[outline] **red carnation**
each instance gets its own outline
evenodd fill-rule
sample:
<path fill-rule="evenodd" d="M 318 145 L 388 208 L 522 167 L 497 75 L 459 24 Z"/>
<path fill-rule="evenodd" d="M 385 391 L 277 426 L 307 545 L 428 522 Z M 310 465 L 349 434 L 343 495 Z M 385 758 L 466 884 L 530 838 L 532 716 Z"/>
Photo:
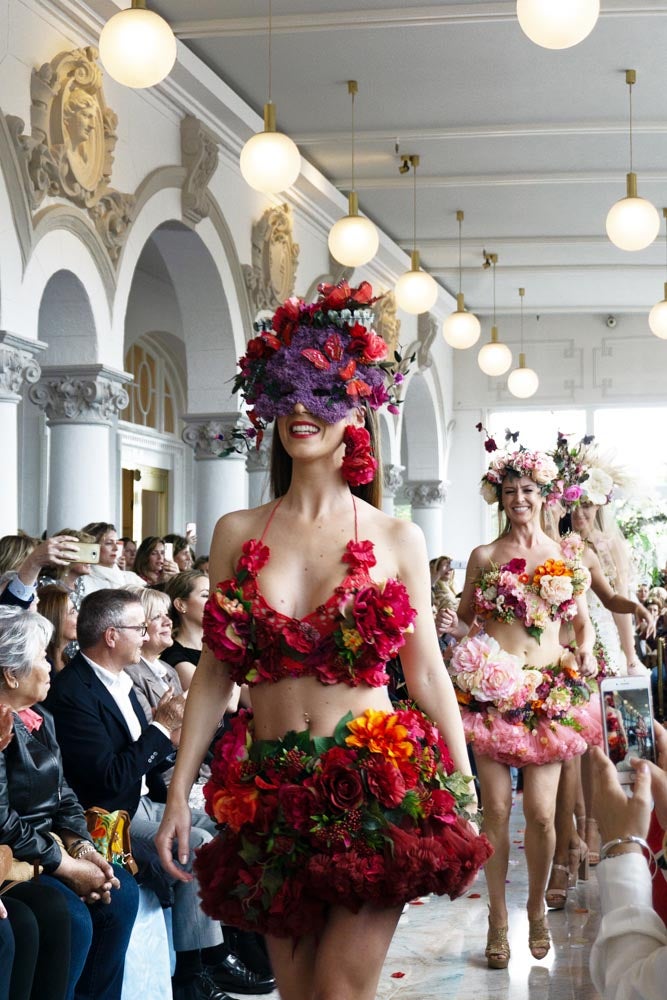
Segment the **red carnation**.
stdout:
<path fill-rule="evenodd" d="M 352 565 L 363 565 L 367 567 L 375 566 L 377 561 L 374 552 L 374 547 L 372 542 L 368 540 L 355 541 L 351 540 L 348 544 L 342 559 L 345 562 Z"/>
<path fill-rule="evenodd" d="M 366 763 L 366 772 L 368 788 L 381 804 L 389 808 L 393 808 L 399 805 L 405 796 L 406 790 L 405 782 L 400 770 L 391 763 L 378 755 L 377 759 L 373 758 Z"/>
<path fill-rule="evenodd" d="M 280 806 L 286 822 L 297 831 L 302 832 L 308 831 L 312 824 L 312 814 L 317 811 L 318 800 L 314 791 L 302 785 L 286 784 L 280 788 L 278 797 Z"/>
<path fill-rule="evenodd" d="M 347 482 L 353 487 L 363 485 L 372 481 L 378 466 L 378 462 L 371 453 L 371 441 L 369 432 L 363 427 L 348 426 L 345 430 L 344 436 L 345 444 L 345 455 L 342 462 L 341 471 Z"/>
<path fill-rule="evenodd" d="M 270 551 L 262 542 L 255 539 L 250 539 L 243 544 L 242 551 L 242 555 L 239 560 L 238 566 L 248 571 L 250 575 L 254 576 L 259 572 L 269 559 Z"/>

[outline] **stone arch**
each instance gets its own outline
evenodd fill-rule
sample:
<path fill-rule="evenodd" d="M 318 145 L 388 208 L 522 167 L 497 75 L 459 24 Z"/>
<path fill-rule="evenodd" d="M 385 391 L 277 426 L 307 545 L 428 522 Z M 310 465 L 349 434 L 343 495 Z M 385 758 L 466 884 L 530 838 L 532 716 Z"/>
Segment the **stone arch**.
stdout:
<path fill-rule="evenodd" d="M 40 360 L 43 366 L 92 364 L 98 361 L 96 322 L 90 298 L 79 276 L 69 269 L 59 269 L 50 276 L 44 287 L 39 305 L 37 334 L 39 339 L 48 345 Z"/>
<path fill-rule="evenodd" d="M 218 202 L 209 194 L 210 215 L 197 225 L 196 230 L 182 223 L 181 193 L 185 172 L 181 167 L 165 167 L 155 171 L 144 180 L 137 191 L 135 217 L 119 262 L 117 274 L 117 292 L 114 305 L 112 337 L 116 350 L 122 353 L 125 339 L 125 321 L 137 265 L 147 243 L 155 232 L 179 227 L 181 247 L 186 245 L 185 234 L 190 234 L 189 246 L 207 264 L 213 297 L 220 295 L 225 304 L 224 314 L 229 340 L 233 345 L 234 360 L 241 354 L 252 331 L 252 315 L 241 267 L 233 237 Z"/>
<path fill-rule="evenodd" d="M 20 297 L 16 294 L 21 284 L 23 269 L 30 253 L 32 234 L 32 225 L 29 206 L 5 117 L 0 108 L 0 218 L 2 222 L 0 226 L 0 327 L 15 333 L 23 333 L 20 311 Z"/>
<path fill-rule="evenodd" d="M 402 407 L 401 448 L 401 464 L 405 466 L 406 480 L 413 481 L 427 480 L 432 481 L 441 479 L 442 473 L 443 430 L 439 416 L 431 375 L 425 371 L 418 371 L 408 382 Z"/>

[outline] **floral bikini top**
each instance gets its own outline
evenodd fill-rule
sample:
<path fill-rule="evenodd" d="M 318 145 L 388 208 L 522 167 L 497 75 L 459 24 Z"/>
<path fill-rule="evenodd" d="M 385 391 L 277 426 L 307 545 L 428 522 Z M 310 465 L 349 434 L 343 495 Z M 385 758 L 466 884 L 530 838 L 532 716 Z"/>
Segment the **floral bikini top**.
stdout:
<path fill-rule="evenodd" d="M 204 641 L 218 659 L 229 665 L 231 678 L 238 684 L 275 683 L 285 678 L 311 676 L 325 684 L 384 686 L 389 680 L 385 666 L 404 644 L 406 634 L 412 632 L 416 611 L 411 607 L 407 590 L 400 580 L 392 578 L 380 583 L 371 580 L 369 569 L 376 564 L 372 541 L 357 539 L 357 515 L 355 503 L 355 539 L 348 542 L 341 560 L 351 568 L 326 602 L 301 619 L 290 617 L 269 606 L 261 592 L 257 575 L 269 560 L 270 551 L 263 541 L 280 501 L 272 512 L 261 538 L 246 540 L 233 577 L 218 584 L 207 602 L 204 614 Z"/>
<path fill-rule="evenodd" d="M 562 560 L 548 559 L 531 574 L 526 573 L 526 560 L 514 559 L 498 567 L 494 566 L 482 573 L 474 593 L 474 611 L 482 618 L 492 618 L 505 623 L 521 622 L 528 633 L 539 640 L 548 622 L 570 621 L 577 613 L 575 598 L 583 593 L 590 585 L 590 573 L 581 563 L 584 546 L 581 537 L 573 533 L 561 539 Z"/>

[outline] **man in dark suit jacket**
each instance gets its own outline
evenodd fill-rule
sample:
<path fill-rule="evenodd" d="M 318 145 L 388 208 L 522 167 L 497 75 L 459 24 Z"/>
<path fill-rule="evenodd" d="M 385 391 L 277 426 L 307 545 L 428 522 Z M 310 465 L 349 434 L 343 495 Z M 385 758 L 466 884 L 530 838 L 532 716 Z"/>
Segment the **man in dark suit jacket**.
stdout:
<path fill-rule="evenodd" d="M 55 678 L 47 704 L 54 716 L 66 777 L 84 807 L 100 806 L 108 810 L 126 809 L 132 817 L 132 835 L 152 842 L 164 810 L 165 788 L 159 772 L 175 749 L 169 735 L 181 728 L 184 698 L 168 692 L 160 701 L 149 725 L 124 668 L 139 661 L 146 632 L 145 612 L 137 595 L 125 591 L 108 589 L 90 593 L 81 604 L 77 629 L 80 651 Z M 228 1000 L 223 988 L 245 993 L 270 992 L 275 984 L 272 979 L 263 980 L 248 971 L 224 948 L 220 924 L 204 915 L 199 905 L 197 881 L 178 882 L 174 888 L 173 934 L 177 960 L 174 981 L 174 1000 Z M 209 830 L 198 826 L 194 816 L 189 854 L 212 838 Z"/>

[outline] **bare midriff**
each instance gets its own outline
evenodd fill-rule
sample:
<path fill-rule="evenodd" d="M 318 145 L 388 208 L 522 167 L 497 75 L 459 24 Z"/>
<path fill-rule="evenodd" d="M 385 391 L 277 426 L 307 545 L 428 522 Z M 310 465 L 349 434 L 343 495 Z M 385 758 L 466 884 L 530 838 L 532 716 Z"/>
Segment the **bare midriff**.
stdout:
<path fill-rule="evenodd" d="M 518 621 L 507 623 L 490 618 L 484 621 L 484 629 L 487 634 L 495 639 L 504 650 L 520 658 L 524 664 L 533 667 L 544 667 L 558 663 L 562 652 L 562 647 L 559 641 L 560 623 L 556 622 L 549 622 L 543 631 L 539 642 L 528 633 L 522 623 Z"/>
<path fill-rule="evenodd" d="M 350 712 L 356 717 L 369 708 L 379 711 L 393 711 L 386 687 L 373 688 L 366 685 L 352 687 L 342 684 L 324 685 L 314 677 L 295 678 L 285 678 L 277 682 L 257 685 L 251 689 L 251 698 L 255 723 L 255 736 L 259 739 L 279 739 L 291 730 L 298 731 L 309 729 L 312 736 L 331 736 L 341 718 Z"/>

